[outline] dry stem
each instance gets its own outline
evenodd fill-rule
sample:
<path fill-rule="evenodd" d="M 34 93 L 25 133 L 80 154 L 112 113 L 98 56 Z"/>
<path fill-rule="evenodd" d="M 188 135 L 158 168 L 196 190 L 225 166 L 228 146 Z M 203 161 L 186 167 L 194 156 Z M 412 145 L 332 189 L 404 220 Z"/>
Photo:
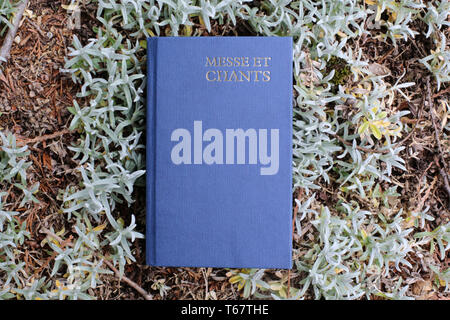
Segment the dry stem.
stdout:
<path fill-rule="evenodd" d="M 105 260 L 102 261 L 114 272 L 116 277 L 121 281 L 125 282 L 132 287 L 143 296 L 145 300 L 153 300 L 153 296 L 148 293 L 141 287 L 136 283 L 125 276 L 123 275 L 121 276 L 119 271 L 113 266 L 111 262 L 110 262 L 105 259 Z"/>
<path fill-rule="evenodd" d="M 14 19 L 13 23 L 13 27 L 9 29 L 4 41 L 1 49 L 0 50 L 0 59 L 2 58 L 6 60 L 9 58 L 10 54 L 11 47 L 18 29 L 22 18 L 23 13 L 28 4 L 28 0 L 23 0 L 18 7 Z"/>
<path fill-rule="evenodd" d="M 450 209 L 450 188 L 447 165 L 445 161 L 444 155 L 441 144 L 439 138 L 439 134 L 440 130 L 439 130 L 436 122 L 436 118 L 434 114 L 434 109 L 432 100 L 431 95 L 430 80 L 428 77 L 427 82 L 427 95 L 430 112 L 430 116 L 431 116 L 434 129 L 436 142 L 438 151 L 439 157 L 443 165 L 443 168 L 440 167 L 439 162 L 436 157 L 434 160 L 437 166 L 440 173 L 444 180 L 444 186 L 448 195 L 449 207 Z"/>

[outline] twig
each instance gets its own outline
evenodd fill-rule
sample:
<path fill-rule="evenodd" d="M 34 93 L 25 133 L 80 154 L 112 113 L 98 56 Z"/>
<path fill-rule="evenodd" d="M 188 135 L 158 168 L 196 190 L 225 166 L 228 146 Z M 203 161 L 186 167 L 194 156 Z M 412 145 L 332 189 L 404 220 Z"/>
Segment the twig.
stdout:
<path fill-rule="evenodd" d="M 294 215 L 293 220 L 292 233 L 294 233 L 295 229 L 295 224 L 299 208 L 298 204 L 296 202 L 296 206 L 294 208 Z M 300 188 L 298 191 L 297 200 L 299 200 L 300 201 L 303 195 L 303 189 Z"/>
<path fill-rule="evenodd" d="M 119 271 L 108 261 L 106 259 L 102 261 L 115 273 L 115 276 L 120 280 L 118 281 L 123 281 L 125 282 L 132 287 L 143 296 L 145 300 L 153 300 L 153 296 L 146 292 L 146 291 L 133 281 L 128 278 L 124 275 L 121 276 Z"/>
<path fill-rule="evenodd" d="M 53 238 L 58 241 L 61 246 L 64 247 L 66 246 L 73 247 L 73 243 L 71 241 L 71 237 L 65 240 L 64 240 L 60 237 L 50 230 L 44 227 L 41 227 L 40 232 L 40 233 L 44 233 L 48 235 L 49 237 Z"/>
<path fill-rule="evenodd" d="M 32 144 L 38 142 L 42 142 L 48 140 L 53 139 L 59 136 L 70 133 L 70 130 L 66 129 L 63 130 L 59 131 L 58 131 L 51 134 L 40 136 L 30 139 L 24 139 L 17 142 L 17 146 L 23 146 L 27 144 Z"/>
<path fill-rule="evenodd" d="M 430 79 L 428 76 L 427 81 L 427 96 L 429 105 L 430 113 L 432 119 L 433 127 L 434 127 L 436 143 L 438 148 L 438 153 L 444 168 L 441 168 L 436 157 L 434 160 L 438 168 L 440 173 L 444 180 L 444 185 L 446 190 L 448 194 L 449 208 L 450 206 L 450 189 L 447 165 L 445 161 L 444 156 L 440 142 L 439 137 L 439 132 L 436 121 L 432 99 L 431 96 Z"/>
<path fill-rule="evenodd" d="M 393 146 L 397 147 L 400 146 L 410 138 L 415 131 L 418 125 L 422 118 L 422 113 L 424 102 L 424 98 L 422 98 L 422 99 L 417 116 L 417 120 L 414 125 L 412 129 L 407 135 L 407 136 L 396 144 Z M 408 105 L 410 104 L 408 101 Z"/>
<path fill-rule="evenodd" d="M 414 40 L 411 41 L 411 42 L 415 47 L 419 52 L 420 50 L 421 55 L 425 57 L 427 55 L 425 51 L 424 53 L 424 50 L 418 46 Z"/>
<path fill-rule="evenodd" d="M 6 60 L 9 58 L 10 54 L 10 50 L 21 21 L 23 13 L 28 4 L 28 0 L 23 0 L 18 7 L 14 19 L 13 23 L 13 27 L 9 29 L 7 34 L 5 38 L 1 49 L 0 50 L 0 60 L 2 59 Z"/>
<path fill-rule="evenodd" d="M 207 268 L 201 268 L 202 273 L 204 278 L 205 284 L 205 298 L 203 299 L 208 300 L 209 296 L 208 298 L 209 289 L 208 280 L 208 276 L 205 270 Z"/>
<path fill-rule="evenodd" d="M 395 50 L 395 47 L 394 47 L 390 50 L 383 56 L 377 61 L 377 63 L 382 64 L 385 59 Z"/>
<path fill-rule="evenodd" d="M 447 174 L 444 169 L 439 166 L 439 162 L 437 157 L 435 157 L 434 160 L 435 163 L 438 168 L 439 171 L 444 180 L 444 186 L 449 196 L 449 200 L 450 198 L 450 187 L 449 180 L 447 176 Z M 449 201 L 449 209 L 450 207 L 450 199 Z"/>
<path fill-rule="evenodd" d="M 432 96 L 433 99 L 445 94 L 449 92 L 450 92 L 450 85 L 449 87 L 437 93 Z"/>
<path fill-rule="evenodd" d="M 416 191 L 417 189 L 417 194 L 419 194 L 421 186 L 421 182 L 427 172 L 431 167 L 433 164 L 433 162 L 430 162 L 426 169 L 424 171 L 421 175 L 419 179 L 418 180 L 417 188 Z"/>
<path fill-rule="evenodd" d="M 432 182 L 430 186 L 425 193 L 424 197 L 421 198 L 415 210 L 413 211 L 417 212 L 420 212 L 422 209 L 425 203 L 425 202 L 428 198 L 437 180 L 436 177 L 437 179 L 436 175 Z"/>
<path fill-rule="evenodd" d="M 36 29 L 42 37 L 47 38 L 46 34 L 42 31 L 40 27 L 29 18 L 27 17 L 28 22 L 36 28 Z"/>
<path fill-rule="evenodd" d="M 377 150 L 356 146 L 356 150 L 357 149 L 364 152 L 373 153 L 380 153 L 382 154 L 389 153 L 390 150 Z M 338 135 L 337 134 L 333 134 L 333 136 L 339 140 L 339 141 L 348 146 L 352 147 L 353 145 L 352 143 L 344 139 Z"/>
<path fill-rule="evenodd" d="M 40 233 L 44 233 L 51 237 L 55 239 L 60 243 L 63 243 L 64 241 L 63 239 L 50 230 L 44 227 L 43 227 L 40 229 Z"/>

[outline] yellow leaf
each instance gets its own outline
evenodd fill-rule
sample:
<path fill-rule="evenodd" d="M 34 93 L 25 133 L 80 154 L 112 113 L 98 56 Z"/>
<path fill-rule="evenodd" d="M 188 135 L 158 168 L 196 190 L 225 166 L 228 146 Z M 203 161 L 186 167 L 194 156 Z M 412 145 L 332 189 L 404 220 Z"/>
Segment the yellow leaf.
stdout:
<path fill-rule="evenodd" d="M 287 298 L 287 292 L 284 288 L 280 288 L 282 289 L 279 291 L 280 296 L 284 298 Z"/>
<path fill-rule="evenodd" d="M 242 278 L 238 275 L 231 277 L 229 280 L 230 283 L 233 284 L 239 282 L 241 279 Z"/>
<path fill-rule="evenodd" d="M 378 140 L 382 138 L 382 135 L 379 129 L 375 125 L 371 124 L 369 124 L 371 130 L 373 135 L 378 139 Z"/>
<path fill-rule="evenodd" d="M 378 120 L 371 123 L 374 124 L 372 125 L 379 127 L 387 127 L 391 124 L 389 123 L 391 122 L 382 120 Z"/>
<path fill-rule="evenodd" d="M 382 9 L 380 5 L 377 5 L 377 12 L 375 20 L 377 23 L 381 18 L 382 10 L 380 9 Z"/>
<path fill-rule="evenodd" d="M 206 26 L 205 25 L 204 21 L 201 15 L 199 17 L 199 21 L 202 26 Z"/>
<path fill-rule="evenodd" d="M 107 224 L 106 223 L 101 225 L 100 225 L 94 228 L 93 229 L 94 232 L 96 232 L 104 230 L 106 228 Z"/>
<path fill-rule="evenodd" d="M 36 15 L 34 14 L 32 10 L 25 9 L 23 15 L 24 16 L 26 16 L 32 19 L 36 17 Z"/>
<path fill-rule="evenodd" d="M 271 290 L 278 291 L 282 289 L 282 287 L 281 283 L 274 283 L 270 285 Z"/>
<path fill-rule="evenodd" d="M 358 133 L 362 136 L 366 130 L 367 130 L 369 126 L 369 122 L 367 121 L 365 121 L 358 129 Z"/>
<path fill-rule="evenodd" d="M 336 274 L 338 274 L 342 272 L 343 271 L 345 271 L 343 269 L 339 268 L 336 267 L 334 270 Z"/>
<path fill-rule="evenodd" d="M 376 1 L 372 0 L 365 0 L 365 3 L 369 5 L 375 5 L 376 3 Z"/>
<path fill-rule="evenodd" d="M 368 235 L 367 236 L 367 232 L 363 229 L 361 229 L 361 233 L 363 237 L 363 239 L 366 239 Z"/>
<path fill-rule="evenodd" d="M 387 112 L 385 111 L 381 112 L 379 112 L 381 113 L 377 115 L 378 120 L 379 119 L 383 119 L 386 118 L 387 114 Z"/>
<path fill-rule="evenodd" d="M 140 41 L 139 42 L 140 46 L 143 48 L 147 48 L 147 41 L 146 40 L 142 40 Z"/>
<path fill-rule="evenodd" d="M 374 206 L 374 207 L 378 208 L 379 207 L 379 203 L 376 199 L 372 199 L 372 203 Z"/>
<path fill-rule="evenodd" d="M 62 4 L 61 7 L 66 10 L 69 11 L 76 11 L 74 10 L 78 9 L 78 4 L 72 4 L 66 5 Z"/>
<path fill-rule="evenodd" d="M 391 12 L 391 14 L 389 18 L 390 23 L 391 22 L 394 22 L 395 21 L 397 17 L 397 13 L 395 12 Z"/>
<path fill-rule="evenodd" d="M 187 25 L 185 25 L 184 28 L 184 36 L 191 36 L 192 34 L 192 27 Z"/>
<path fill-rule="evenodd" d="M 412 213 L 408 213 L 408 217 L 405 219 L 403 223 L 403 226 L 406 230 L 406 228 L 410 228 L 414 226 L 415 218 L 410 214 Z"/>
<path fill-rule="evenodd" d="M 63 227 L 60 231 L 55 234 L 59 236 L 60 236 L 65 232 L 65 228 Z"/>

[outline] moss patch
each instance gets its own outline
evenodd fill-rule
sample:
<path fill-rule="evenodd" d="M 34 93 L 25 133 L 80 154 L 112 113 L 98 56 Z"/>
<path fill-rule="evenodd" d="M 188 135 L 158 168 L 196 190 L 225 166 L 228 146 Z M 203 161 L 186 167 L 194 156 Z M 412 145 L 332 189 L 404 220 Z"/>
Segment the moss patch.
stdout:
<path fill-rule="evenodd" d="M 330 81 L 332 84 L 336 85 L 340 85 L 344 84 L 351 73 L 350 65 L 343 59 L 336 56 L 331 56 L 330 60 L 328 61 L 326 69 L 326 73 L 327 75 L 335 69 L 335 73 L 333 77 Z"/>

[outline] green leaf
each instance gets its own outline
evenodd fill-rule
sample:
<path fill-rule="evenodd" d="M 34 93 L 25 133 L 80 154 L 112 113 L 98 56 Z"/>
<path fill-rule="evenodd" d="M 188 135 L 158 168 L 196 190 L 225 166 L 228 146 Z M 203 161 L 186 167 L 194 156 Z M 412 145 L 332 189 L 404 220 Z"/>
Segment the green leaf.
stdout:
<path fill-rule="evenodd" d="M 377 119 L 383 119 L 387 117 L 387 112 L 383 111 L 384 112 L 380 112 L 377 116 Z"/>
<path fill-rule="evenodd" d="M 358 134 L 363 135 L 368 128 L 369 127 L 369 123 L 370 122 L 366 121 L 358 128 Z"/>
<path fill-rule="evenodd" d="M 382 138 L 382 135 L 380 130 L 375 125 L 371 124 L 369 124 L 371 130 L 373 135 L 376 136 L 374 137 L 378 139 L 378 140 Z"/>

